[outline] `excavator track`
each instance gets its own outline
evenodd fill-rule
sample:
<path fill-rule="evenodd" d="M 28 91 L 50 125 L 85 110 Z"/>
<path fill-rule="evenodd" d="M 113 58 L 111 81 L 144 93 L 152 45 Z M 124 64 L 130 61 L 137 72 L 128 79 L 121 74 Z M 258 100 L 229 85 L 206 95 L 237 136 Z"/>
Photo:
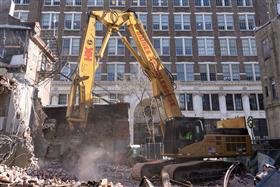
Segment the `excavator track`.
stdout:
<path fill-rule="evenodd" d="M 171 179 L 182 182 L 189 181 L 193 183 L 201 182 L 204 181 L 215 180 L 220 178 L 223 177 L 227 170 L 232 164 L 231 162 L 219 161 L 207 161 L 201 160 L 203 161 L 190 161 L 185 163 L 171 164 L 164 166 L 161 172 L 163 174 L 168 174 L 170 178 Z"/>
<path fill-rule="evenodd" d="M 132 178 L 136 180 L 141 180 L 144 176 L 150 179 L 150 178 L 155 177 L 155 176 L 160 177 L 160 174 L 163 167 L 167 165 L 172 164 L 173 160 L 157 160 L 153 161 L 141 163 L 138 163 L 133 166 L 132 171 Z"/>
<path fill-rule="evenodd" d="M 204 181 L 208 181 L 217 179 L 221 178 L 225 174 L 227 170 L 232 164 L 231 162 L 227 162 L 219 160 L 215 161 L 208 160 L 206 161 L 202 160 L 190 161 L 183 162 L 172 160 L 158 160 L 149 162 L 141 163 L 137 163 L 132 169 L 132 178 L 136 180 L 141 180 L 144 176 L 150 179 L 153 177 L 159 177 L 168 174 L 169 178 L 181 182 L 190 181 L 193 183 Z"/>

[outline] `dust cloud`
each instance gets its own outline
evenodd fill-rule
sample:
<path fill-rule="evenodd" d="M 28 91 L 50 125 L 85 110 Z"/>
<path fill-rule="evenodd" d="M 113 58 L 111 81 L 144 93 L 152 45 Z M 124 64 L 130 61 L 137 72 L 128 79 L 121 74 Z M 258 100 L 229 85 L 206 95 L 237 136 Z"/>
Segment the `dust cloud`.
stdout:
<path fill-rule="evenodd" d="M 77 170 L 78 176 L 80 180 L 96 180 L 102 178 L 102 173 L 100 170 L 100 166 L 110 162 L 113 159 L 111 154 L 103 149 L 102 148 L 98 148 L 91 146 L 92 147 L 87 147 L 82 150 L 79 155 L 79 159 L 77 165 Z"/>

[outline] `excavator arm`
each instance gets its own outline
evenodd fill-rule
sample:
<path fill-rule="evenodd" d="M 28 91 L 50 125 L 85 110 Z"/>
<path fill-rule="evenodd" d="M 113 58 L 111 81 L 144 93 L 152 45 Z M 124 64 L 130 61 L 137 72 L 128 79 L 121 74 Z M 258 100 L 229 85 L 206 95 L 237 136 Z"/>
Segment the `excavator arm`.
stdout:
<path fill-rule="evenodd" d="M 137 15 L 131 11 L 120 12 L 122 11 L 109 10 L 111 11 L 92 11 L 89 17 L 88 26 L 85 37 L 80 60 L 77 71 L 76 71 L 70 93 L 67 109 L 66 117 L 71 127 L 73 123 L 80 123 L 83 127 L 86 123 L 89 109 L 92 105 L 93 100 L 92 91 L 94 80 L 94 76 L 100 60 L 103 56 L 110 37 L 114 32 L 118 34 L 125 45 L 135 57 L 140 64 L 143 70 L 151 82 L 154 97 L 161 100 L 168 120 L 173 118 L 182 116 L 173 88 L 172 81 L 170 80 L 170 76 L 161 62 L 157 53 L 148 37 L 140 20 L 137 19 Z M 102 43 L 100 51 L 96 55 L 95 36 L 96 38 L 95 29 L 96 20 L 100 22 L 107 28 L 107 33 Z M 119 30 L 122 26 L 126 26 L 135 43 L 140 55 L 133 49 L 127 38 L 120 33 Z M 78 93 L 79 102 L 77 106 L 74 104 Z"/>

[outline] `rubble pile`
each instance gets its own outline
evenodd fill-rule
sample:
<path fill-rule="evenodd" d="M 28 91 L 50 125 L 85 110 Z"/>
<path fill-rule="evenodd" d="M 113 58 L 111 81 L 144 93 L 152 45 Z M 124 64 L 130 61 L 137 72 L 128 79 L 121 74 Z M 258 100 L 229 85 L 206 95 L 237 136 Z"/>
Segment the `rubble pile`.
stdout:
<path fill-rule="evenodd" d="M 106 164 L 99 165 L 100 172 L 100 176 L 104 176 L 98 182 L 92 181 L 85 182 L 79 181 L 77 177 L 73 175 L 66 172 L 62 167 L 61 163 L 58 161 L 51 161 L 49 164 L 37 170 L 24 169 L 16 166 L 10 167 L 4 165 L 0 165 L 0 186 L 4 185 L 8 185 L 26 186 L 24 185 L 33 186 L 56 186 L 60 185 L 65 186 L 92 186 L 97 187 L 102 186 L 111 187 L 138 186 L 138 181 L 132 181 L 130 177 L 130 169 L 124 166 L 104 165 Z"/>

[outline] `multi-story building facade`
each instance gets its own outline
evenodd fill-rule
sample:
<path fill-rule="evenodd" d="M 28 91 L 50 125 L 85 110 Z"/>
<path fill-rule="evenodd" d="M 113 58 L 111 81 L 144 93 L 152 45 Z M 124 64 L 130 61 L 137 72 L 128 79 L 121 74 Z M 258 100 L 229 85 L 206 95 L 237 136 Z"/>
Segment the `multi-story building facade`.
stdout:
<path fill-rule="evenodd" d="M 256 30 L 256 39 L 258 48 L 258 52 L 259 60 L 261 68 L 262 75 L 261 77 L 264 95 L 264 104 L 267 117 L 268 134 L 270 139 L 280 139 L 280 115 L 280 72 L 279 39 L 280 35 L 279 31 L 280 27 L 280 21 L 279 17 L 280 13 L 280 1 L 272 0 L 268 0 L 267 3 L 268 3 L 270 20 L 265 24 Z"/>
<path fill-rule="evenodd" d="M 87 13 L 92 10 L 100 10 L 112 8 L 124 10 L 131 8 L 139 15 L 154 46 L 161 58 L 165 66 L 174 76 L 177 87 L 176 92 L 181 109 L 184 115 L 190 117 L 204 117 L 208 125 L 213 125 L 220 118 L 232 118 L 238 116 L 253 116 L 256 120 L 256 136 L 266 136 L 266 127 L 262 89 L 260 79 L 260 68 L 257 57 L 256 44 L 254 34 L 254 28 L 261 23 L 266 14 L 265 7 L 258 6 L 262 0 L 129 0 L 44 0 L 40 1 L 30 0 L 15 0 L 19 4 L 15 7 L 19 13 L 15 15 L 24 19 L 40 21 L 42 29 L 47 37 L 51 35 L 57 39 L 61 53 L 65 58 L 67 62 L 61 72 L 68 75 L 74 70 L 79 58 L 79 52 L 87 22 Z M 125 101 L 130 103 L 130 124 L 132 133 L 134 126 L 137 130 L 145 120 L 141 119 L 142 113 L 140 109 L 139 98 L 126 92 L 127 79 L 137 76 L 140 71 L 136 61 L 122 43 L 119 37 L 115 36 L 110 39 L 105 57 L 103 58 L 96 76 L 96 85 L 95 92 L 110 99 Z M 63 76 L 58 76 L 52 83 L 52 96 L 50 106 L 65 105 L 67 100 L 71 83 Z M 97 23 L 97 45 L 100 46 L 106 30 L 103 26 Z M 122 33 L 129 37 L 128 33 L 123 28 Z M 141 138 L 135 138 L 136 144 Z"/>

